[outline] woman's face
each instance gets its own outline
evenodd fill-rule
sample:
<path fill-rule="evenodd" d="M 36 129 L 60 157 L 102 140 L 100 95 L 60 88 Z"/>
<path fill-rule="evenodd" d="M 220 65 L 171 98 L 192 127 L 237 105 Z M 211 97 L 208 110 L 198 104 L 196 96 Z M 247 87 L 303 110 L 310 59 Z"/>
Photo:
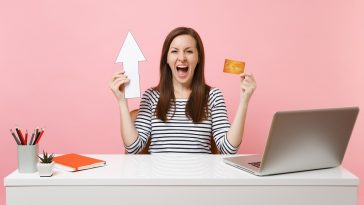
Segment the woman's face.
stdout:
<path fill-rule="evenodd" d="M 175 86 L 182 85 L 183 87 L 190 88 L 194 73 L 195 68 L 198 62 L 198 51 L 196 47 L 196 40 L 192 36 L 188 35 L 180 35 L 175 37 L 171 43 L 168 52 L 167 58 L 167 62 L 172 72 L 173 78 L 173 85 Z"/>

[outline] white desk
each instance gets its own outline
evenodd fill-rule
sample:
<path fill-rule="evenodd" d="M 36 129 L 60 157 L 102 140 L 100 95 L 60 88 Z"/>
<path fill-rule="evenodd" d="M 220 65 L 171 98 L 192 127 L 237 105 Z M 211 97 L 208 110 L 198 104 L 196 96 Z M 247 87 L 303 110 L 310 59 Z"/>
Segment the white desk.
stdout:
<path fill-rule="evenodd" d="M 157 204 L 179 205 L 202 204 L 214 205 L 229 204 L 247 204 L 251 205 L 258 204 L 286 204 L 305 205 L 309 204 L 352 205 L 357 205 L 357 194 L 359 179 L 348 171 L 341 167 L 330 169 L 264 177 L 257 177 L 228 165 L 222 162 L 222 156 L 214 155 L 201 155 L 160 154 L 156 155 L 88 155 L 107 161 L 107 166 L 73 173 L 56 170 L 53 176 L 49 178 L 39 177 L 38 173 L 30 174 L 19 174 L 17 170 L 5 177 L 4 182 L 6 189 L 6 205 L 34 204 L 41 205 L 87 204 L 94 205 L 106 204 L 110 205 L 117 204 L 146 204 L 150 205 Z"/>

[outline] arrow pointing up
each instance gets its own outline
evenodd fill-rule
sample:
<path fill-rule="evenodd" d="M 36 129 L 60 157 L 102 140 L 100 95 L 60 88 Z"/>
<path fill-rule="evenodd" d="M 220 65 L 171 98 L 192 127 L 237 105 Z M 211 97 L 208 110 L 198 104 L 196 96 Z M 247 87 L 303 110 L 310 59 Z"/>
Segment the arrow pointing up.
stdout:
<path fill-rule="evenodd" d="M 140 61 L 144 61 L 146 60 L 131 33 L 132 32 L 128 32 L 127 36 L 120 51 L 116 60 L 116 63 L 123 63 L 124 70 L 130 81 L 125 87 L 125 97 L 127 98 L 131 98 L 140 97 L 140 92 L 139 73 L 138 62 Z"/>

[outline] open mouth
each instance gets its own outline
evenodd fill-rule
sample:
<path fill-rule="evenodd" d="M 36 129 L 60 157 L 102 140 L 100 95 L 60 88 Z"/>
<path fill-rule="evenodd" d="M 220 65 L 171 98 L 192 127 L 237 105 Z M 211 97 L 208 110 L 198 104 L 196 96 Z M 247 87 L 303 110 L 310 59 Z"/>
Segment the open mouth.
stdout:
<path fill-rule="evenodd" d="M 189 67 L 186 65 L 178 65 L 177 67 L 176 65 L 177 73 L 178 77 L 181 78 L 186 78 L 188 75 L 188 71 Z"/>
<path fill-rule="evenodd" d="M 188 66 L 184 66 L 180 65 L 181 66 L 176 66 L 177 71 L 180 72 L 187 72 L 188 70 Z"/>

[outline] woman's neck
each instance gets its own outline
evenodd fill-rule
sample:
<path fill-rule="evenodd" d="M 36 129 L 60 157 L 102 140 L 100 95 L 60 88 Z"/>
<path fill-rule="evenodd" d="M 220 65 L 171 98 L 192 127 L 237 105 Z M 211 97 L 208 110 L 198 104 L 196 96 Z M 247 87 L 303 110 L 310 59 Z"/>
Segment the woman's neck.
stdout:
<path fill-rule="evenodd" d="M 174 86 L 174 94 L 176 99 L 188 99 L 191 93 L 191 89 L 189 88 L 187 88 L 183 86 Z"/>

